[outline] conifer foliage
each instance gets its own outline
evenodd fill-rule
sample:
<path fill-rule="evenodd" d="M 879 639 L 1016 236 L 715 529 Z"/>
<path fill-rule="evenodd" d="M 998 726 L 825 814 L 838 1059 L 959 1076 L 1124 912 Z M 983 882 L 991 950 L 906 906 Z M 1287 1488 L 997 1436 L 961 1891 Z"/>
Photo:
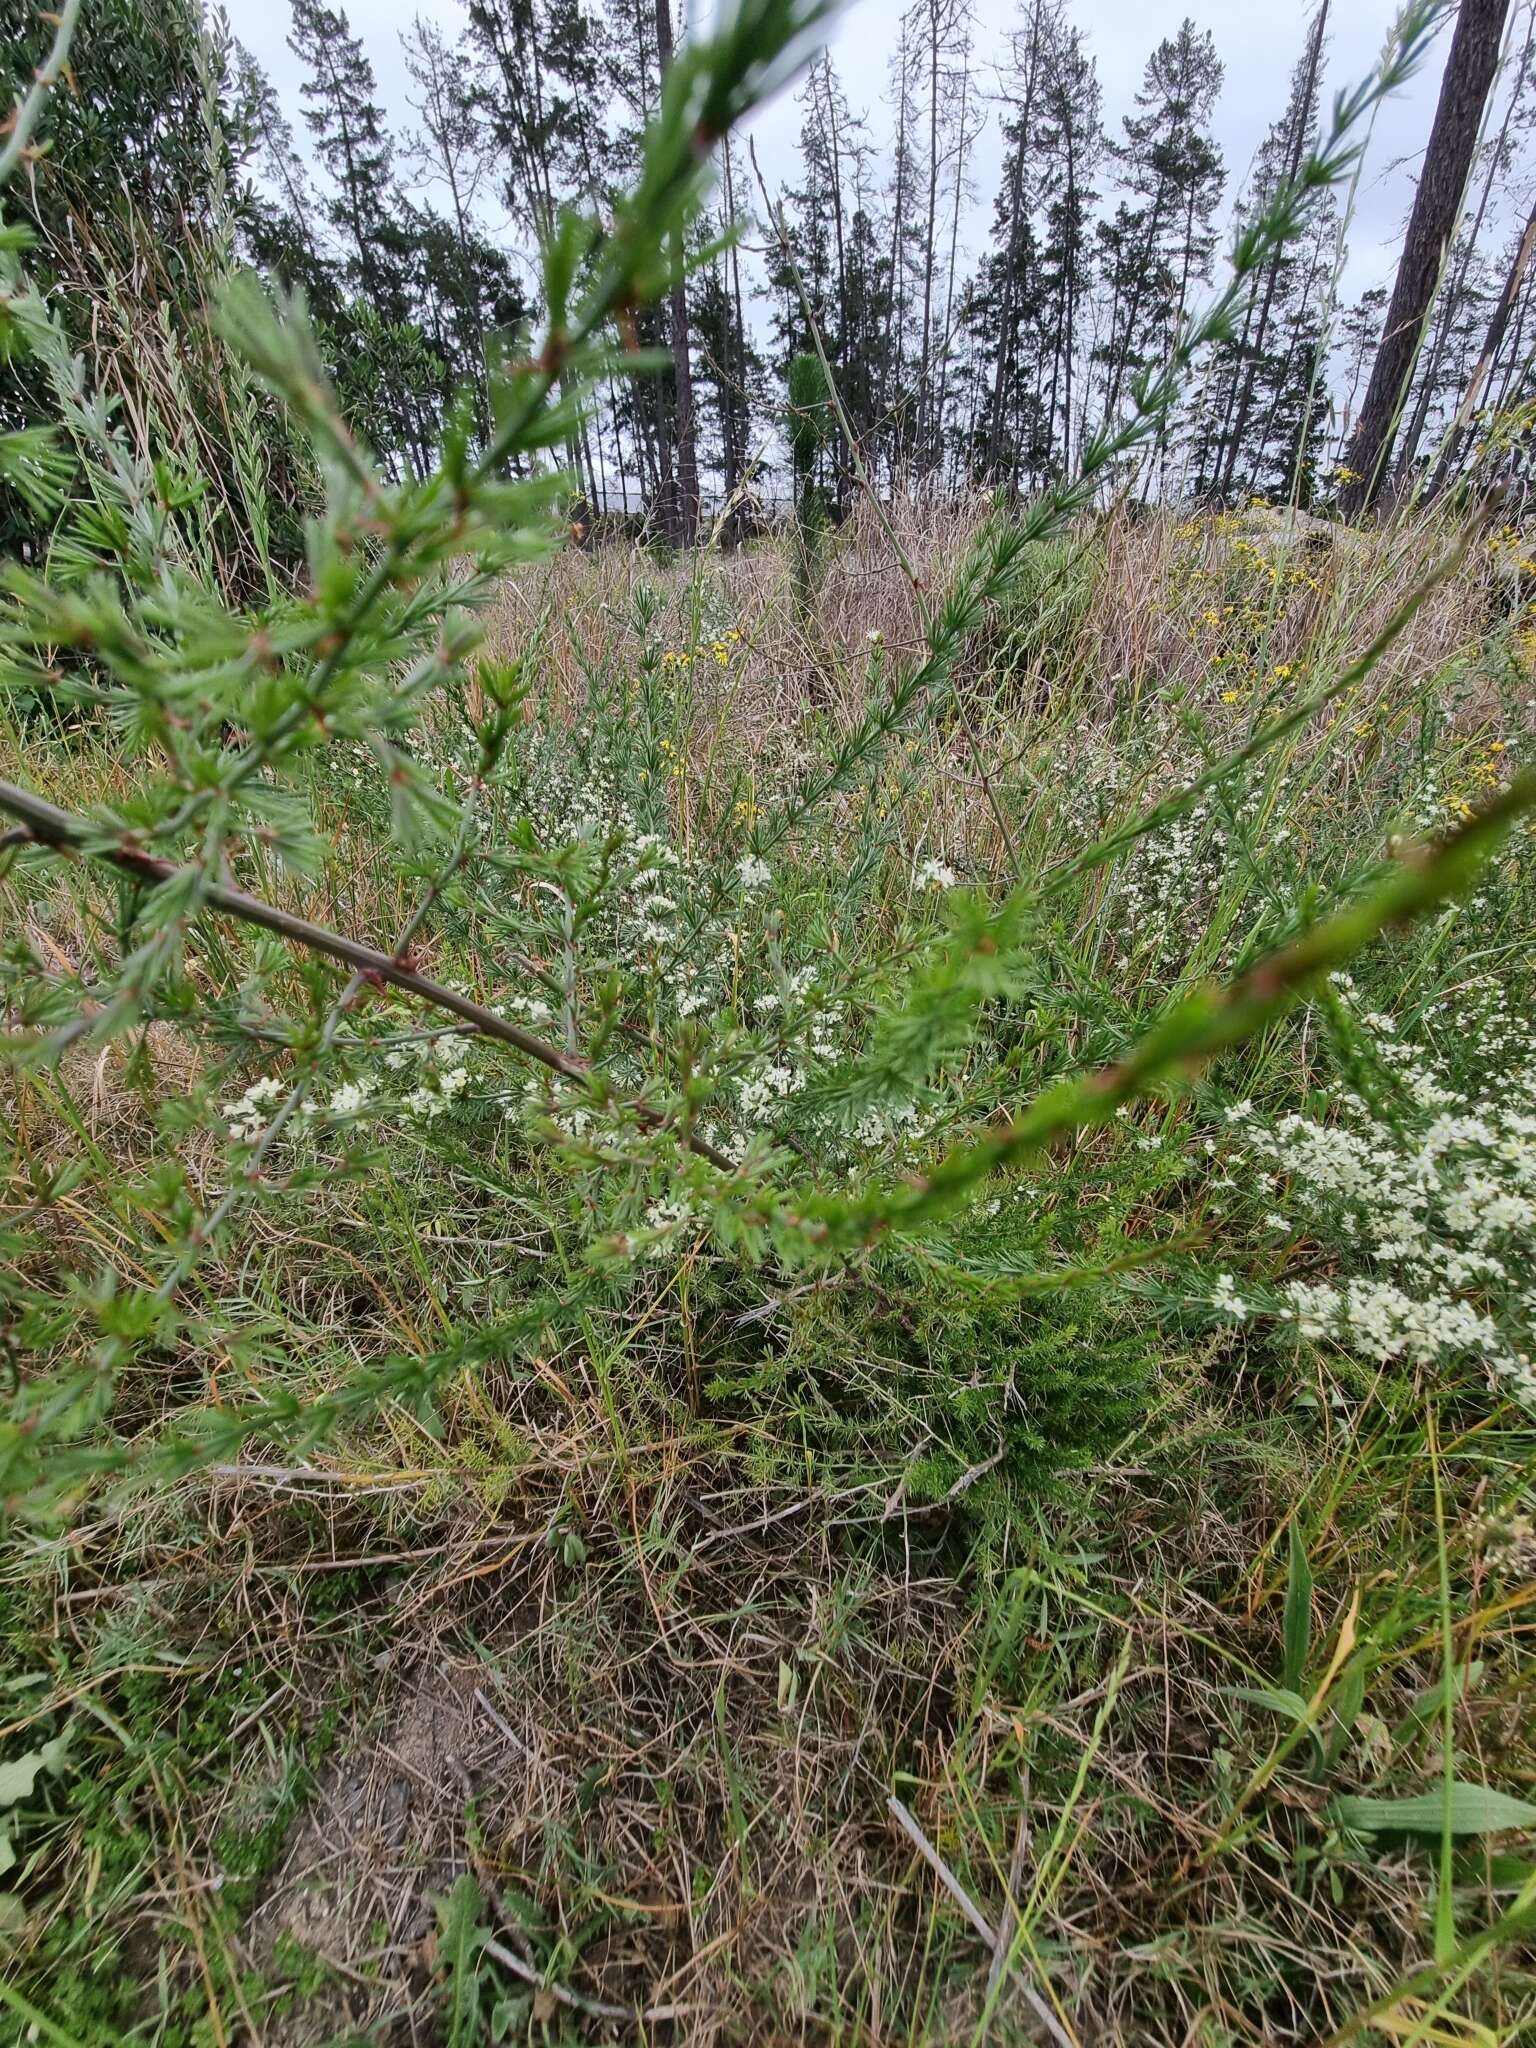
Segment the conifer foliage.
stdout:
<path fill-rule="evenodd" d="M 1223 231 L 1259 217 L 1316 144 L 1330 99 L 1330 0 L 1299 24 L 1292 73 L 1251 164 L 1238 177 L 1215 139 L 1224 72 L 1219 35 L 1186 21 L 1152 47 L 1130 108 L 1106 108 L 1091 41 L 1066 0 L 1020 0 L 1013 21 L 989 39 L 966 0 L 916 0 L 896 19 L 886 88 L 851 87 L 832 52 L 817 55 L 798 90 L 799 142 L 759 195 L 742 140 L 722 144 L 719 185 L 679 249 L 664 301 L 630 309 L 633 343 L 668 359 L 648 380 L 612 379 L 573 422 L 565 456 L 575 513 L 626 518 L 675 546 L 714 530 L 739 539 L 766 509 L 788 512 L 798 488 L 784 431 L 790 362 L 820 342 L 846 417 L 821 463 L 834 520 L 850 509 L 860 466 L 888 495 L 984 486 L 1023 496 L 1072 471 L 1097 425 L 1173 360 L 1181 327 L 1210 286 Z M 175 247 L 156 225 L 206 215 L 210 117 L 227 171 L 219 234 L 264 272 L 302 290 L 344 415 L 395 473 L 429 470 L 462 394 L 486 437 L 490 368 L 540 316 L 541 255 L 568 211 L 604 216 L 631 178 L 683 27 L 671 0 L 472 0 L 458 33 L 427 10 L 403 33 L 404 105 L 386 109 L 368 36 L 331 0 L 290 0 L 288 39 L 302 78 L 286 107 L 245 50 L 201 39 L 195 9 L 101 0 L 81 26 L 78 93 L 59 109 L 55 175 L 29 192 L 62 278 L 77 284 L 95 242 L 78 223 L 131 208 L 146 248 Z M 1254 492 L 1350 511 L 1394 477 L 1398 493 L 1507 479 L 1523 458 L 1522 406 L 1531 398 L 1530 126 L 1536 115 L 1536 33 L 1527 19 L 1503 41 L 1497 0 L 1473 23 L 1468 0 L 1438 35 L 1450 65 L 1436 143 L 1435 217 L 1412 227 L 1413 272 L 1344 300 L 1351 220 L 1333 196 L 1312 214 L 1307 241 L 1274 254 L 1151 447 L 1103 486 L 1153 499 L 1239 504 Z M 45 28 L 28 0 L 5 0 L 0 14 L 17 48 L 39 49 Z M 990 133 L 1002 159 L 995 191 L 978 189 L 979 142 Z M 1356 481 L 1368 439 L 1375 482 Z"/>

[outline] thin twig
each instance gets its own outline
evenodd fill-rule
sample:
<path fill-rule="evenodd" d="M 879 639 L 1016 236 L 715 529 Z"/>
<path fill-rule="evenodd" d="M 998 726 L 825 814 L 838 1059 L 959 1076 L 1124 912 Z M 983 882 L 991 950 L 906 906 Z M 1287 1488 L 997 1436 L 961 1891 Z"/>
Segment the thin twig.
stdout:
<path fill-rule="evenodd" d="M 54 19 L 56 25 L 54 41 L 48 56 L 35 73 L 33 86 L 15 108 L 7 123 L 0 125 L 0 134 L 9 131 L 9 137 L 0 156 L 0 187 L 5 184 L 18 164 L 31 153 L 31 138 L 48 95 L 67 69 L 68 56 L 82 0 L 67 0 Z"/>
<path fill-rule="evenodd" d="M 226 915 L 270 931 L 291 943 L 344 962 L 365 981 L 394 986 L 462 1019 L 480 1035 L 507 1044 L 569 1080 L 586 1082 L 592 1072 L 584 1060 L 566 1053 L 468 997 L 406 966 L 401 959 L 280 909 L 242 891 L 209 882 L 202 887 L 203 904 Z M 22 820 L 36 844 L 63 853 L 87 852 L 139 878 L 162 883 L 184 877 L 189 871 L 141 850 L 127 841 L 110 848 L 93 845 L 100 831 L 15 785 L 0 780 L 0 809 Z M 736 1163 L 691 1130 L 677 1133 L 688 1148 L 724 1172 L 735 1174 Z M 660 1129 L 664 1121 L 638 1104 L 629 1105 L 646 1128 Z"/>
<path fill-rule="evenodd" d="M 875 488 L 837 386 L 836 380 L 780 213 L 774 209 L 758 160 L 753 139 L 748 137 L 748 149 L 760 189 L 778 240 L 779 250 L 794 279 L 804 318 L 824 375 L 827 391 L 846 443 L 854 473 L 913 592 L 926 636 L 931 627 L 931 615 L 924 587 Z M 970 752 L 978 780 L 1006 848 L 1015 877 L 1021 872 L 1018 848 L 988 774 L 979 742 L 958 686 L 951 690 L 963 737 Z"/>
<path fill-rule="evenodd" d="M 1001 1938 L 986 1919 L 903 1802 L 893 1793 L 888 1796 L 887 1808 L 993 1954 L 995 1967 Z M 1049 2008 L 1030 1986 L 1020 1981 L 1017 1988 L 1033 2012 L 1060 2048 L 1078 2048 L 1072 2037 L 1065 2031 Z M 1013 1960 L 1003 1949 L 1005 1964 Z"/>

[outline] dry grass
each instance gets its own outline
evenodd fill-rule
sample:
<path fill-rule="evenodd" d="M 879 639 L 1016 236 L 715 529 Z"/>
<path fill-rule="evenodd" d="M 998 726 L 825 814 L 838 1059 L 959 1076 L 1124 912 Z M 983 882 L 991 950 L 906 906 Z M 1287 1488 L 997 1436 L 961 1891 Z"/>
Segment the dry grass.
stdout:
<path fill-rule="evenodd" d="M 616 1460 L 603 1403 L 574 1358 L 551 1368 L 565 1395 L 545 1402 L 490 1388 L 499 1424 L 528 1446 L 515 1483 L 488 1509 L 454 1417 L 432 1474 L 439 1505 L 427 1511 L 409 1469 L 250 1469 L 214 1486 L 205 1529 L 147 1547 L 137 1594 L 189 1569 L 211 1607 L 240 1617 L 222 1659 L 262 1659 L 269 1725 L 319 1722 L 345 1698 L 345 1720 L 235 1946 L 235 1958 L 281 1984 L 298 1943 L 324 1979 L 291 2013 L 252 2011 L 240 2038 L 290 2048 L 349 2038 L 398 2044 L 441 2040 L 436 1904 L 466 1869 L 479 1881 L 493 1938 L 551 1987 L 542 2008 L 561 2039 L 620 2038 L 603 2008 L 656 2014 L 641 2037 L 682 2043 L 975 2039 L 992 1956 L 885 1810 L 892 1783 L 987 1921 L 1033 1898 L 1019 1976 L 1051 1991 L 1070 2039 L 1112 2043 L 1316 2040 L 1410 1970 L 1417 1953 L 1423 1862 L 1402 1855 L 1351 1868 L 1347 1914 L 1287 1862 L 1313 1836 L 1322 1794 L 1288 1773 L 1248 1840 L 1207 1862 L 1227 1828 L 1230 1774 L 1258 1760 L 1253 1719 L 1226 1697 L 1232 1678 L 1278 1657 L 1278 1595 L 1267 1553 L 1301 1475 L 1278 1444 L 1269 1474 L 1235 1443 L 1253 1424 L 1240 1414 L 1185 1413 L 1183 1454 L 1096 1473 L 1093 1531 L 1060 1504 L 1046 1514 L 1022 1578 L 1004 1574 L 980 1605 L 957 1598 L 956 1565 L 932 1516 L 886 1515 L 879 1498 L 746 1488 L 675 1419 Z M 229 1805 L 180 1813 L 181 1884 L 140 1903 L 144 1935 L 194 1904 L 219 1864 Z M 1506 1749 L 1526 1693 L 1499 1691 L 1468 1706 L 1464 1740 Z M 996 2004 L 993 2039 L 1039 2039 L 1022 2000 L 1007 1991 Z M 1318 1548 L 1320 1578 L 1341 1592 L 1369 1561 L 1340 1528 L 1353 1557 Z M 1403 1661 L 1392 1683 L 1405 1701 L 1434 1675 L 1433 1648 Z M 1510 1626 L 1488 1585 L 1481 1651 L 1498 1660 Z M 554 1527 L 584 1532 L 579 1564 L 547 1539 Z M 1511 1958 L 1510 2015 L 1525 2008 Z"/>
<path fill-rule="evenodd" d="M 1454 555 L 1461 558 L 1396 643 L 1376 675 L 1381 690 L 1437 672 L 1480 642 L 1492 614 L 1519 602 L 1519 580 L 1491 563 L 1481 533 L 1424 515 L 1364 534 L 1338 529 L 1335 542 L 1318 538 L 1316 521 L 1299 537 L 1289 536 L 1283 513 L 1264 510 L 1217 520 L 1182 520 L 1175 513 L 1118 514 L 1075 531 L 1061 546 L 1060 561 L 1082 564 L 1092 588 L 1072 638 L 1049 648 L 1050 678 L 1089 678 L 1106 719 L 1118 708 L 1124 691 L 1178 682 L 1202 689 L 1211 683 L 1212 633 L 1203 620 L 1214 587 L 1235 575 L 1262 616 L 1255 633 L 1270 664 L 1345 667 L 1367 649 L 1430 570 Z M 776 735 L 812 710 L 854 717 L 869 636 L 877 632 L 897 657 L 911 657 L 923 643 L 919 600 L 872 511 L 861 503 L 842 531 L 820 584 L 809 630 L 796 621 L 784 555 L 774 542 L 755 542 L 735 553 L 664 564 L 639 547 L 563 552 L 548 569 L 511 581 L 490 617 L 490 652 L 515 657 L 541 615 L 549 613 L 552 699 L 574 710 L 583 694 L 582 662 L 638 660 L 640 645 L 631 623 L 635 587 L 643 583 L 672 597 L 676 620 L 695 582 L 715 615 L 738 626 L 751 653 L 724 688 L 706 670 L 697 710 L 701 726 L 725 710 L 745 745 Z M 988 512 L 984 499 L 947 506 L 895 507 L 896 532 L 923 594 L 937 595 Z M 1233 556 L 1236 539 L 1281 571 L 1277 590 L 1258 568 Z M 1014 676 L 1015 710 L 1038 677 Z"/>
<path fill-rule="evenodd" d="M 511 2039 L 713 2044 L 1026 2042 L 1047 2038 L 1020 1987 L 1049 2000 L 1065 2039 L 1127 2047 L 1320 2042 L 1386 1998 L 1382 2037 L 1407 2038 L 1422 2017 L 1431 1861 L 1419 1850 L 1348 1843 L 1326 1816 L 1341 1786 L 1436 1782 L 1435 1734 L 1412 1711 L 1443 1668 L 1421 1387 L 1389 1417 L 1359 1376 L 1256 1381 L 1224 1339 L 1172 1343 L 1144 1425 L 1102 1467 L 1047 1495 L 1001 1537 L 968 1518 L 965 1491 L 921 1509 L 888 1477 L 827 1480 L 801 1437 L 780 1304 L 709 1294 L 687 1265 L 584 1339 L 456 1380 L 433 1427 L 402 1409 L 291 1461 L 267 1451 L 9 1562 L 55 1675 L 18 1710 L 17 1734 L 88 1692 L 152 1761 L 134 1793 L 87 1798 L 51 1839 L 51 1908 L 143 1984 L 148 2027 L 158 1964 L 204 2000 L 203 2038 L 261 2048 L 422 2048 L 449 2040 L 439 1903 L 467 1873 L 482 1891 L 484 2005 L 528 1994 Z M 665 635 L 740 631 L 739 659 L 695 664 L 678 690 L 699 773 L 675 791 L 679 840 L 708 825 L 729 762 L 770 783 L 861 705 L 870 630 L 900 655 L 921 639 L 917 596 L 862 513 L 834 551 L 807 631 L 773 546 L 671 566 L 626 549 L 566 553 L 507 588 L 492 618 L 492 653 L 519 654 L 546 619 L 549 694 L 568 723 L 582 717 L 585 661 L 620 673 L 640 662 L 636 586 L 666 591 Z M 214 1332 L 182 1376 L 254 1374 L 216 1319 L 279 1345 L 291 1385 L 319 1390 L 400 1350 L 420 1357 L 489 1276 L 536 1274 L 551 1255 L 561 1184 L 456 1181 L 411 1157 L 263 1210 L 198 1281 Z M 1042 601 L 1071 635 L 1010 621 L 967 676 L 971 714 L 1000 782 L 1024 774 L 1037 731 L 1088 756 L 1125 716 L 1172 717 L 1152 696 L 1181 681 L 1222 714 L 1202 626 L 1213 578 L 1258 579 L 1236 529 L 1121 516 L 1069 540 Z M 1500 1410 L 1443 1435 L 1458 1660 L 1481 1666 L 1455 1707 L 1456 1745 L 1510 1783 L 1533 1782 L 1529 1561 L 1491 1561 L 1480 1533 L 1489 1488 L 1530 1466 L 1529 1423 Z M 130 1088 L 114 1061 L 74 1054 L 42 1149 L 105 1147 L 118 1174 L 97 1204 L 60 1205 L 60 1264 L 132 1247 L 155 1107 L 191 1088 L 202 1053 L 155 1039 L 156 1084 Z M 1418 526 L 1308 554 L 1251 639 L 1255 665 L 1337 666 L 1369 641 L 1451 537 Z M 1232 1689 L 1273 1683 L 1281 1660 L 1286 1543 L 1304 1508 L 1320 1649 L 1354 1623 L 1374 1648 L 1364 1717 L 1320 1775 L 1303 1752 L 1275 1763 L 1276 1724 Z M 1003 873 L 1003 854 L 960 727 L 937 721 L 919 741 L 903 803 L 910 844 L 962 851 L 976 873 Z M 1478 544 L 1396 645 L 1377 695 L 1418 685 L 1484 639 L 1505 595 Z M 336 788 L 319 794 L 338 857 L 301 907 L 374 938 L 399 925 L 403 889 Z M 1512 1942 L 1460 1993 L 1457 2041 L 1515 2040 L 1536 2016 L 1536 1963 Z M 925 589 L 937 589 L 984 508 L 915 516 L 903 539 Z M 95 939 L 66 886 L 30 909 L 34 945 L 78 969 Z M 893 1788 L 988 1928 L 1022 1922 L 1012 1950 L 985 1940 L 887 1809 Z M 784 1412 L 697 1392 L 784 1369 Z M 150 1372 L 124 1390 L 124 1418 L 151 1430 L 170 1393 Z M 82 802 L 120 789 L 119 772 L 83 749 L 70 762 Z M 98 1784 L 110 1789 L 123 1759 L 93 1724 Z M 144 1835 L 128 1876 L 114 1858 L 127 1814 Z M 1490 1867 L 1476 1908 L 1487 1922 L 1508 1902 Z M 1487 689 L 1475 674 L 1456 715 L 1475 724 Z M 230 1700 L 205 1755 L 198 1718 Z"/>

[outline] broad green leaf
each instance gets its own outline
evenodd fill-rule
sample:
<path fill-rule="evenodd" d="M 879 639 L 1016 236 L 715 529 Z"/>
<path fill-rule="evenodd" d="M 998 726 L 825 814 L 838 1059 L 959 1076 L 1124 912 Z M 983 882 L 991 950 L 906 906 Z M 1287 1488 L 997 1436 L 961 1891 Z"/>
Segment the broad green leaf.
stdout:
<path fill-rule="evenodd" d="M 18 1758 L 0 1763 L 0 1807 L 10 1807 L 31 1796 L 38 1774 L 48 1765 L 42 1751 L 34 1750 Z"/>
<path fill-rule="evenodd" d="M 466 1873 L 458 1879 L 448 1896 L 438 1901 L 438 1956 L 444 1972 L 447 2034 L 449 2048 L 469 2048 L 479 2036 L 479 1958 L 486 1934 L 480 1922 L 483 1900 L 475 1879 Z"/>
<path fill-rule="evenodd" d="M 1340 1826 L 1357 1833 L 1385 1832 L 1424 1835 L 1439 1839 L 1446 1825 L 1447 1793 L 1438 1791 L 1394 1798 L 1345 1795 L 1334 1800 L 1328 1812 Z M 1536 1806 L 1484 1785 L 1457 1779 L 1449 1784 L 1449 1831 L 1454 1835 L 1478 1835 L 1536 1826 Z"/>
<path fill-rule="evenodd" d="M 1414 1699 L 1405 1711 L 1399 1723 L 1397 1733 L 1399 1744 L 1406 1744 L 1442 1716 L 1447 1683 L 1451 1686 L 1453 1698 L 1461 1698 L 1476 1688 L 1481 1680 L 1484 1669 L 1483 1660 L 1474 1660 L 1468 1664 L 1457 1666 L 1449 1675 L 1449 1680 L 1443 1676 Z"/>
<path fill-rule="evenodd" d="M 1345 1749 L 1364 1704 L 1366 1688 L 1366 1674 L 1363 1662 L 1356 1661 L 1347 1666 L 1328 1698 L 1334 1721 L 1334 1730 L 1328 1746 L 1329 1762 L 1336 1761 Z"/>
<path fill-rule="evenodd" d="M 1274 1712 L 1298 1726 L 1306 1726 L 1308 1722 L 1308 1703 L 1300 1694 L 1288 1688 L 1235 1686 L 1219 1688 L 1222 1693 Z M 1314 1757 L 1320 1775 L 1325 1758 L 1321 1737 L 1315 1727 L 1307 1727 Z"/>
<path fill-rule="evenodd" d="M 1289 1565 L 1284 1608 L 1283 1634 L 1284 1638 L 1282 1677 L 1284 1686 L 1292 1691 L 1300 1688 L 1306 1665 L 1310 1643 L 1313 1576 L 1297 1522 L 1293 1518 L 1289 1533 Z"/>
<path fill-rule="evenodd" d="M 1269 1709 L 1299 1724 L 1307 1718 L 1307 1702 L 1299 1693 L 1288 1687 L 1231 1686 L 1218 1688 L 1223 1694 Z"/>
<path fill-rule="evenodd" d="M 1479 1887 L 1497 1892 L 1517 1892 L 1536 1879 L 1536 1865 L 1527 1858 L 1510 1854 L 1483 1855 L 1476 1851 L 1464 1851 L 1457 1856 L 1454 1868 L 1455 1881 L 1461 1885 Z"/>

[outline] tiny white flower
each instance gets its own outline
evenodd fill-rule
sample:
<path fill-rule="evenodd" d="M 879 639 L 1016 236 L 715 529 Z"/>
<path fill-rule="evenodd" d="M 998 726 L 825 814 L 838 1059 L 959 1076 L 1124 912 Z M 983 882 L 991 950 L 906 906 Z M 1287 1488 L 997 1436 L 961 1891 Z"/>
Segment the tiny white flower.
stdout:
<path fill-rule="evenodd" d="M 1231 1272 L 1223 1272 L 1218 1275 L 1211 1297 L 1211 1303 L 1217 1310 L 1241 1321 L 1249 1314 L 1249 1306 L 1238 1296 Z"/>

